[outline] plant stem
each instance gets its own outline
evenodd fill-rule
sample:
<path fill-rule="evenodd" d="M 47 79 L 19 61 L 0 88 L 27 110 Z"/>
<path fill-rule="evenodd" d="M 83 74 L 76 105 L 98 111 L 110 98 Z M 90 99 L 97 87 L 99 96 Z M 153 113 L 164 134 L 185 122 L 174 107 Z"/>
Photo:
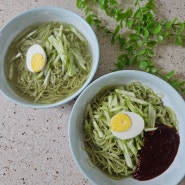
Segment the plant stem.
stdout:
<path fill-rule="evenodd" d="M 176 18 L 172 21 L 165 19 L 158 21 L 157 22 L 156 17 L 157 13 L 155 5 L 155 0 L 148 0 L 142 7 L 140 3 L 141 0 L 135 0 L 134 7 L 126 9 L 121 8 L 116 0 L 96 0 L 92 1 L 82 0 L 77 0 L 77 7 L 83 9 L 85 13 L 87 22 L 93 26 L 97 27 L 99 29 L 104 31 L 111 36 L 111 43 L 113 44 L 117 42 L 122 50 L 122 54 L 119 55 L 116 63 L 115 64 L 116 70 L 120 70 L 125 69 L 130 66 L 134 66 L 141 70 L 151 73 L 160 77 L 169 83 L 177 90 L 182 94 L 185 95 L 185 80 L 180 80 L 175 77 L 175 72 L 171 71 L 165 74 L 159 69 L 154 65 L 153 56 L 155 56 L 154 48 L 156 48 L 159 44 L 167 39 L 172 38 L 178 45 L 182 45 L 185 39 L 185 22 L 178 22 L 178 19 Z M 102 20 L 96 15 L 92 7 L 96 7 L 98 6 L 100 10 L 105 12 L 107 16 L 112 18 L 115 20 L 116 24 L 115 28 L 111 29 L 104 25 Z M 125 37 L 123 31 L 126 27 L 129 31 Z"/>

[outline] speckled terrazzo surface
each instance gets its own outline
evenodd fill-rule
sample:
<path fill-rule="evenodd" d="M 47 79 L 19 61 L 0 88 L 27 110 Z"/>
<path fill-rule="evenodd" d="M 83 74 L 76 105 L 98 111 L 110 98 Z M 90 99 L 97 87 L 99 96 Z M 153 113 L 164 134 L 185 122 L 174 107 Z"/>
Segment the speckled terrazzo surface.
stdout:
<path fill-rule="evenodd" d="M 65 105 L 49 109 L 30 109 L 21 107 L 7 100 L 0 93 L 0 185 L 19 185 L 23 184 L 28 185 L 83 185 L 90 185 L 90 183 L 80 172 L 74 162 L 70 151 L 68 137 L 68 123 L 71 110 L 75 100 Z M 19 0 L 0 0 L 0 28 L 10 19 L 20 12 L 35 7 L 48 5 L 52 5 L 66 8 L 73 11 L 81 16 L 84 15 L 82 11 L 76 8 L 76 1 L 74 0 Z M 172 46 L 162 46 L 157 49 L 156 62 L 166 70 L 173 69 L 177 71 L 179 76 L 185 78 L 185 53 L 183 48 Z M 117 46 L 111 46 L 107 37 L 107 36 L 96 30 L 96 33 L 99 41 L 101 54 L 100 65 L 96 74 L 95 78 L 107 73 L 113 69 L 113 62 L 116 61 L 116 57 L 118 53 Z M 179 20 L 185 20 L 185 0 L 173 1 L 175 0 L 156 0 L 159 13 L 160 16 L 172 19 L 179 16 Z M 180 185 L 185 185 L 185 177 L 180 183 Z"/>

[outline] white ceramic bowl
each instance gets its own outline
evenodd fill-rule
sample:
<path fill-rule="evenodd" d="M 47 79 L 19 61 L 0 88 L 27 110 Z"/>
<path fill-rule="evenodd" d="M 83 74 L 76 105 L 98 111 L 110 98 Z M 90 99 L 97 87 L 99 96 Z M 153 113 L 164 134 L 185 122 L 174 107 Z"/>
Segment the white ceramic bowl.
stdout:
<path fill-rule="evenodd" d="M 157 77 L 153 75 L 144 72 L 131 70 L 125 70 L 111 73 L 103 76 L 99 78 L 90 84 L 80 95 L 75 103 L 71 113 L 69 127 L 69 136 L 71 151 L 75 160 L 77 165 L 81 171 L 93 184 L 100 185 L 164 185 L 176 185 L 182 179 L 185 174 L 185 116 L 184 112 L 185 108 L 185 103 L 181 96 L 169 84 Z M 93 167 L 89 165 L 87 153 L 84 151 L 83 136 L 82 124 L 86 105 L 95 95 L 101 88 L 107 85 L 116 84 L 123 84 L 132 82 L 133 81 L 138 81 L 152 88 L 156 92 L 162 93 L 164 96 L 163 100 L 165 104 L 171 107 L 175 112 L 177 116 L 179 123 L 179 127 L 180 143 L 177 155 L 176 155 L 175 159 L 171 165 L 164 173 L 153 179 L 146 181 L 139 181 L 132 178 L 126 178 L 122 180 L 114 180 L 110 178 L 103 173 L 97 168 L 93 168 Z"/>
<path fill-rule="evenodd" d="M 94 76 L 96 72 L 98 66 L 99 60 L 99 47 L 98 42 L 96 36 L 94 32 L 87 22 L 82 18 L 76 14 L 68 10 L 62 8 L 54 7 L 40 7 L 25 11 L 16 16 L 1 28 L 0 33 L 0 92 L 6 97 L 12 101 L 23 106 L 34 108 L 47 108 L 60 105 L 68 102 L 73 99 L 82 92 L 82 91 L 90 82 Z M 85 36 L 89 43 L 90 49 L 92 53 L 93 62 L 92 69 L 88 78 L 81 88 L 71 96 L 65 99 L 55 103 L 51 104 L 40 104 L 29 101 L 17 95 L 11 88 L 8 84 L 5 75 L 4 69 L 5 57 L 7 49 L 12 41 L 16 35 L 22 32 L 23 30 L 31 25 L 38 23 L 50 22 L 52 21 L 63 22 L 72 24 Z"/>

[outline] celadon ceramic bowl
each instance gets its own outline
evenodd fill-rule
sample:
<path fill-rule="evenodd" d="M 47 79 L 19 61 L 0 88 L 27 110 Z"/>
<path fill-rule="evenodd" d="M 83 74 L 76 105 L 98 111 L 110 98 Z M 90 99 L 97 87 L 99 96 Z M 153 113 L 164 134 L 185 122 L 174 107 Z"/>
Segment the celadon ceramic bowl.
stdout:
<path fill-rule="evenodd" d="M 113 72 L 105 75 L 99 78 L 90 84 L 80 95 L 76 101 L 74 105 L 70 116 L 69 127 L 69 138 L 71 151 L 75 161 L 78 167 L 85 177 L 88 178 L 91 183 L 97 185 L 177 185 L 185 175 L 185 116 L 184 112 L 185 108 L 185 102 L 176 90 L 170 85 L 166 82 L 159 78 L 151 74 L 144 72 L 132 70 L 126 70 L 124 71 Z M 176 113 L 179 124 L 179 129 L 180 143 L 178 151 L 176 156 L 173 162 L 170 166 L 165 172 L 153 179 L 146 181 L 139 181 L 132 178 L 131 177 L 120 180 L 114 180 L 110 178 L 97 168 L 89 164 L 89 159 L 88 155 L 84 149 L 83 132 L 82 124 L 84 118 L 84 114 L 87 103 L 89 103 L 98 91 L 103 87 L 108 85 L 125 84 L 130 83 L 133 81 L 137 81 L 152 88 L 154 92 L 159 93 L 163 95 L 162 99 L 165 105 L 170 106 Z"/>
<path fill-rule="evenodd" d="M 86 86 L 90 83 L 94 76 L 96 72 L 98 66 L 99 60 L 99 45 L 95 34 L 93 30 L 85 20 L 76 14 L 66 9 L 61 8 L 57 7 L 50 7 L 40 7 L 28 10 L 21 13 L 13 18 L 3 26 L 0 30 L 0 91 L 5 97 L 14 102 L 23 106 L 33 108 L 47 108 L 56 106 L 64 104 L 70 101 L 79 95 Z M 24 30 L 31 25 L 36 24 L 50 22 L 55 22 L 59 22 L 71 24 L 74 26 L 84 35 L 88 42 L 90 50 L 92 54 L 92 69 L 87 79 L 80 89 L 70 96 L 62 100 L 55 103 L 49 104 L 43 104 L 35 103 L 24 98 L 16 94 L 15 92 L 8 83 L 5 72 L 5 58 L 7 50 L 10 44 L 15 37 Z"/>

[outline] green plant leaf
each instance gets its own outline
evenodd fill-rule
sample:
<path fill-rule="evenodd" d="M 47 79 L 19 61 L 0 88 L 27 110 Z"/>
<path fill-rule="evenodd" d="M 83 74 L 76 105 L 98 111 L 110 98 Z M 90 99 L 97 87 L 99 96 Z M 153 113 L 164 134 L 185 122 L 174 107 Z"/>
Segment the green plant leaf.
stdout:
<path fill-rule="evenodd" d="M 138 56 L 144 55 L 147 51 L 147 49 L 145 49 L 141 50 L 138 54 Z"/>
<path fill-rule="evenodd" d="M 152 40 L 148 40 L 150 41 L 147 41 L 147 46 L 150 48 L 154 47 L 155 45 L 156 47 L 157 41 Z"/>
<path fill-rule="evenodd" d="M 142 60 L 141 62 L 140 60 L 139 67 L 141 69 L 146 70 L 146 69 L 149 65 L 148 61 L 144 60 Z"/>
<path fill-rule="evenodd" d="M 175 75 L 175 71 L 173 70 L 171 71 L 166 74 L 165 73 L 165 78 L 169 79 Z"/>
<path fill-rule="evenodd" d="M 133 12 L 132 8 L 128 9 L 125 13 L 125 18 L 130 18 L 132 16 Z"/>
<path fill-rule="evenodd" d="M 185 81 L 183 81 L 179 84 L 181 87 L 185 86 Z"/>
<path fill-rule="evenodd" d="M 157 38 L 159 42 L 163 41 L 163 37 L 164 39 L 163 35 L 158 35 Z"/>
<path fill-rule="evenodd" d="M 119 70 L 126 68 L 125 67 L 130 65 L 130 61 L 129 57 L 125 54 L 122 54 L 118 56 L 118 62 L 116 63 L 115 64 Z"/>
<path fill-rule="evenodd" d="M 140 17 L 141 13 L 141 10 L 139 9 L 134 13 L 134 17 L 135 19 L 139 17 Z"/>
<path fill-rule="evenodd" d="M 153 1 L 149 1 L 148 4 L 147 2 L 145 6 L 149 8 L 149 9 L 155 11 L 153 12 L 157 11 L 155 9 L 155 3 Z"/>
<path fill-rule="evenodd" d="M 100 0 L 99 4 L 101 9 L 104 9 L 106 7 L 107 1 L 108 0 Z"/>
<path fill-rule="evenodd" d="M 138 60 L 138 55 L 135 55 L 132 59 L 131 63 L 134 65 L 136 65 Z"/>
<path fill-rule="evenodd" d="M 150 34 L 148 30 L 145 28 L 144 29 L 144 34 L 145 38 L 148 38 Z"/>
<path fill-rule="evenodd" d="M 176 39 L 176 43 L 179 45 L 182 45 L 183 41 L 182 42 L 181 36 L 177 35 Z"/>
<path fill-rule="evenodd" d="M 150 71 L 151 69 L 151 73 L 155 74 L 156 73 L 160 70 L 154 67 L 151 67 Z"/>
<path fill-rule="evenodd" d="M 76 6 L 81 9 L 82 8 L 84 8 L 85 2 L 82 0 L 77 0 L 76 2 Z"/>
<path fill-rule="evenodd" d="M 168 21 L 165 26 L 167 29 L 170 29 L 173 23 L 172 21 Z"/>
<path fill-rule="evenodd" d="M 111 40 L 111 44 L 113 44 L 115 42 L 117 34 L 118 34 L 120 30 L 120 26 L 118 25 L 117 24 L 116 28 L 113 33 Z"/>
<path fill-rule="evenodd" d="M 175 80 L 172 80 L 170 84 L 175 88 L 178 89 L 179 87 L 179 85 L 180 83 L 178 79 L 173 79 Z"/>
<path fill-rule="evenodd" d="M 154 55 L 154 51 L 150 48 L 145 49 L 147 50 L 147 54 L 150 56 L 153 56 Z"/>
<path fill-rule="evenodd" d="M 134 40 L 132 41 L 138 40 L 142 38 L 140 35 L 135 33 L 131 33 L 129 36 L 130 40 Z"/>
<path fill-rule="evenodd" d="M 130 28 L 130 26 L 131 28 L 133 24 L 133 20 L 127 20 L 126 22 L 126 26 Z"/>
<path fill-rule="evenodd" d="M 160 23 L 155 27 L 155 28 L 153 32 L 155 34 L 159 33 L 161 31 L 162 27 Z"/>
<path fill-rule="evenodd" d="M 147 29 L 154 29 L 154 28 L 156 24 L 154 21 L 153 22 L 149 22 L 147 25 Z"/>
<path fill-rule="evenodd" d="M 183 32 L 184 28 L 184 23 L 179 23 L 179 29 L 177 34 L 179 35 Z"/>
<path fill-rule="evenodd" d="M 173 24 L 177 23 L 178 19 L 177 16 L 175 19 L 174 17 L 173 23 L 171 24 Z"/>

